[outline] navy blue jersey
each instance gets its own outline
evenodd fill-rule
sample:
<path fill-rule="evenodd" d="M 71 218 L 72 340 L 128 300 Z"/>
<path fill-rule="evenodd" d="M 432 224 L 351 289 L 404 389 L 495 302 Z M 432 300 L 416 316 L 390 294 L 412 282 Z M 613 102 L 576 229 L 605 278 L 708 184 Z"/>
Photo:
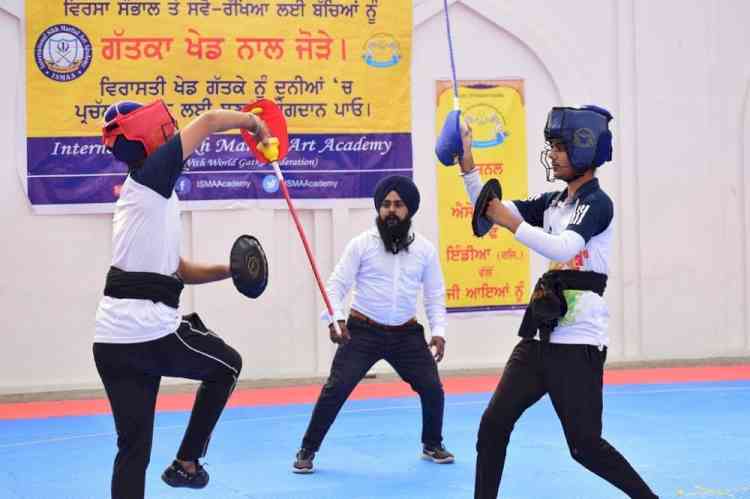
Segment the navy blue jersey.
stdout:
<path fill-rule="evenodd" d="M 567 190 L 548 192 L 525 201 L 514 201 L 515 205 L 526 222 L 531 225 L 544 228 L 549 233 L 558 234 L 565 230 L 571 230 L 581 235 L 586 243 L 606 230 L 612 221 L 613 217 L 613 204 L 610 198 L 599 186 L 598 179 L 594 179 L 582 186 L 571 201 L 567 200 Z M 556 207 L 573 204 L 574 208 L 564 229 L 556 226 L 554 230 L 549 225 L 545 225 L 545 214 L 551 207 L 554 202 Z"/>
<path fill-rule="evenodd" d="M 169 198 L 172 194 L 176 182 L 182 172 L 184 163 L 183 158 L 183 153 L 180 135 L 177 133 L 164 144 L 146 158 L 143 165 L 131 172 L 130 176 L 137 182 L 142 185 L 146 186 L 159 193 L 165 198 Z"/>
<path fill-rule="evenodd" d="M 567 262 L 550 261 L 549 270 L 570 270 L 593 271 L 608 275 L 612 241 L 614 234 L 613 223 L 613 204 L 610 198 L 600 187 L 597 179 L 593 179 L 582 186 L 572 198 L 568 198 L 567 191 L 548 192 L 525 201 L 513 201 L 514 204 L 526 222 L 542 229 L 549 234 L 559 235 L 568 230 L 573 231 L 580 235 L 586 243 L 580 252 Z M 604 345 L 608 343 L 607 327 L 609 315 L 606 303 L 602 297 L 592 291 L 565 290 L 564 294 L 568 305 L 568 311 L 551 334 L 550 341 L 554 343 Z"/>

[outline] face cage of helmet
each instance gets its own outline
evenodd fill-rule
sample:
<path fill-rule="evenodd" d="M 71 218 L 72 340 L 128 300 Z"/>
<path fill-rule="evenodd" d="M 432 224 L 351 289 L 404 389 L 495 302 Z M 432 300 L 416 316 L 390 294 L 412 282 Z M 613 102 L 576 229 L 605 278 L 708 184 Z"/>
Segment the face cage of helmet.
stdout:
<path fill-rule="evenodd" d="M 567 151 L 567 147 L 563 141 L 559 139 L 552 139 L 545 142 L 545 146 L 540 153 L 540 162 L 545 170 L 546 180 L 551 183 L 557 180 L 561 180 L 568 183 L 580 178 L 590 169 L 595 170 L 595 167 L 588 167 L 583 169 L 579 169 L 572 165 L 570 161 L 570 157 Z M 555 177 L 554 170 L 554 165 L 550 155 L 553 153 L 555 146 L 559 146 L 565 152 L 570 169 L 574 172 L 572 176 L 562 177 Z"/>

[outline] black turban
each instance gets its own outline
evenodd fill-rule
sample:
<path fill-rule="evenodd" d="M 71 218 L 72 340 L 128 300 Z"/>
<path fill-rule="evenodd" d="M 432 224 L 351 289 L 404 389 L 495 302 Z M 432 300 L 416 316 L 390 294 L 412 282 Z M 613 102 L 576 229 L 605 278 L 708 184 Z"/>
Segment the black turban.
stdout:
<path fill-rule="evenodd" d="M 409 212 L 409 217 L 413 216 L 419 208 L 420 200 L 420 196 L 418 188 L 410 178 L 398 175 L 392 175 L 379 181 L 375 189 L 374 196 L 374 202 L 376 210 L 379 210 L 386 196 L 392 191 L 396 191 L 399 195 L 407 207 Z"/>

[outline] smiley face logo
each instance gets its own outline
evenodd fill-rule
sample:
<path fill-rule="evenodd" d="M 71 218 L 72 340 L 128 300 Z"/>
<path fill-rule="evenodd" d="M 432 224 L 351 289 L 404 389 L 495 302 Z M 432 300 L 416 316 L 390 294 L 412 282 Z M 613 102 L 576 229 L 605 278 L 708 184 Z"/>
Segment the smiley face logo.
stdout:
<path fill-rule="evenodd" d="M 402 57 L 400 45 L 394 36 L 384 33 L 380 33 L 373 36 L 366 41 L 363 47 L 363 61 L 369 66 L 375 68 L 387 68 L 395 66 L 401 61 Z"/>
<path fill-rule="evenodd" d="M 464 118 L 471 127 L 473 132 L 473 138 L 472 147 L 477 148 L 489 148 L 502 145 L 507 139 L 510 134 L 506 129 L 505 120 L 501 112 L 494 107 L 487 104 L 478 104 L 466 110 L 464 114 Z"/>

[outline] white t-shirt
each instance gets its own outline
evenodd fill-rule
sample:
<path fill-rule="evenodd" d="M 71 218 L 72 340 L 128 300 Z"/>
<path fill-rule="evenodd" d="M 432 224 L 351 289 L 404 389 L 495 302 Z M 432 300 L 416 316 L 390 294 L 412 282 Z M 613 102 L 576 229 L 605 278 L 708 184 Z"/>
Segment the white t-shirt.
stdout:
<path fill-rule="evenodd" d="M 182 167 L 182 150 L 179 135 L 177 135 L 148 157 L 144 165 L 127 177 L 122 187 L 113 218 L 113 253 L 111 265 L 124 271 L 137 272 L 147 272 L 171 275 L 177 271 L 180 259 L 181 225 L 178 199 L 174 191 L 174 184 Z M 178 310 L 160 302 L 138 299 L 122 299 L 103 296 L 96 313 L 95 342 L 108 343 L 138 343 L 158 339 L 175 331 L 181 322 Z"/>

